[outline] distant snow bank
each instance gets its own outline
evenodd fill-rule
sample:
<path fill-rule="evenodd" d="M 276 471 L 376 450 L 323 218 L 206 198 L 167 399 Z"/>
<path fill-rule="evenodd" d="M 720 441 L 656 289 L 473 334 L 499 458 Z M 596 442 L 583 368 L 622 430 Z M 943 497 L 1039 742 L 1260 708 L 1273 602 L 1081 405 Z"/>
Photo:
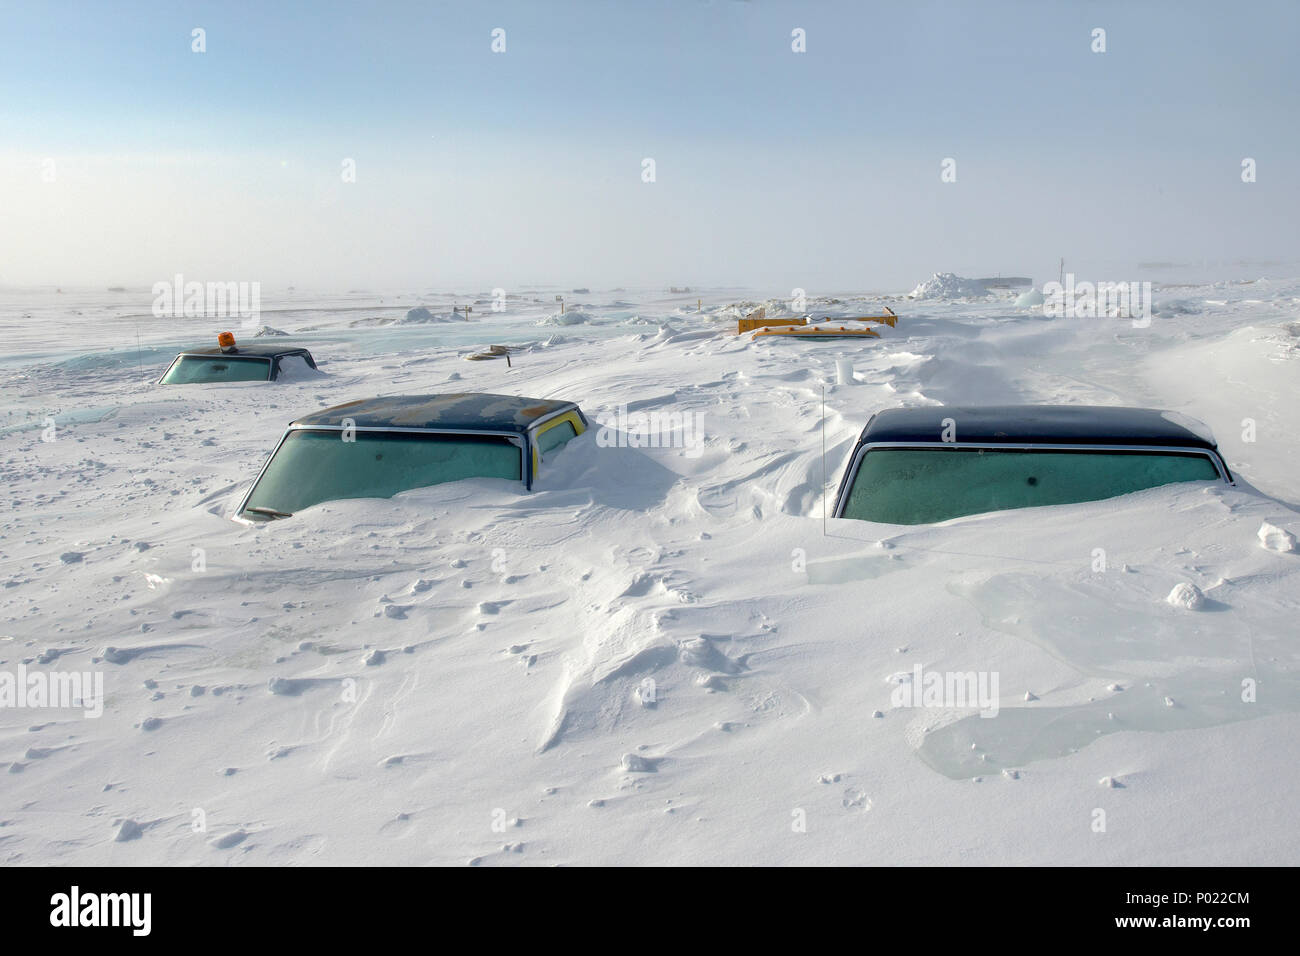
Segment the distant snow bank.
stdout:
<path fill-rule="evenodd" d="M 570 310 L 562 313 L 553 313 L 539 320 L 536 324 L 540 326 L 569 326 L 589 323 L 593 317 L 590 313 L 579 310 Z"/>
<path fill-rule="evenodd" d="M 458 316 L 435 313 L 423 305 L 408 310 L 401 322 L 406 324 L 442 323 L 456 321 L 463 321 Z"/>
<path fill-rule="evenodd" d="M 907 295 L 911 299 L 947 299 L 987 297 L 990 293 L 984 284 L 978 280 L 959 276 L 951 272 L 937 273 L 917 286 Z"/>

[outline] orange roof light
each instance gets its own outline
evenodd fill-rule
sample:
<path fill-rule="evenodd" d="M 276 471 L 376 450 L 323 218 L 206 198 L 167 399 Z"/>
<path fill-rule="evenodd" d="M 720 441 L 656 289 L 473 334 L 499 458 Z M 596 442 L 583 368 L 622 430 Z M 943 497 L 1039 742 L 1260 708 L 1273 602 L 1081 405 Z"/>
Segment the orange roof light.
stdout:
<path fill-rule="evenodd" d="M 229 350 L 234 349 L 236 345 L 236 341 L 232 332 L 223 332 L 218 335 L 218 345 L 224 350 Z"/>

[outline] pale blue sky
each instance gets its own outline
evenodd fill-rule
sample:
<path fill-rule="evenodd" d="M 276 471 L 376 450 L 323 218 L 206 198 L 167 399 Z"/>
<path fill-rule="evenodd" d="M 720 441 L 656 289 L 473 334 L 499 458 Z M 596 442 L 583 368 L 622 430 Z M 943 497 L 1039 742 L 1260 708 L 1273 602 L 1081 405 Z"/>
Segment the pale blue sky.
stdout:
<path fill-rule="evenodd" d="M 1133 263 L 1300 259 L 1300 109 L 1300 3 L 997 3 L 681 2 L 268 3 L 0 3 L 0 284 L 147 284 L 172 275 L 317 287 L 733 284 L 830 289 L 907 287 L 936 270 L 1054 276 L 1057 256 L 1111 270 Z M 1258 160 L 1258 182 L 1241 183 L 1241 159 Z M 957 159 L 957 183 L 940 183 L 940 162 Z M 206 29 L 207 53 L 191 53 L 192 28 Z M 807 31 L 807 53 L 791 52 L 791 29 Z M 1107 30 L 1107 53 L 1090 51 L 1093 28 Z M 642 158 L 655 158 L 657 182 L 641 182 Z M 490 52 L 494 27 L 506 29 L 506 53 Z M 343 159 L 356 160 L 356 183 L 340 180 Z M 1249 274 L 1286 271 L 1247 264 Z"/>

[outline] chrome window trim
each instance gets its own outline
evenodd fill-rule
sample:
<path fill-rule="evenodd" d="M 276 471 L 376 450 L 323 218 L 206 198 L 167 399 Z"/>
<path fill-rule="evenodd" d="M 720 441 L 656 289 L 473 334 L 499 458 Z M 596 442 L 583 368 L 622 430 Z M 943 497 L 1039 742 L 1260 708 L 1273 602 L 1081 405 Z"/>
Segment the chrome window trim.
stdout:
<path fill-rule="evenodd" d="M 554 419 L 573 411 L 579 411 L 580 417 L 582 417 L 577 405 L 573 403 L 569 403 L 568 405 L 533 420 L 528 427 L 528 431 L 535 431 L 541 426 Z"/>

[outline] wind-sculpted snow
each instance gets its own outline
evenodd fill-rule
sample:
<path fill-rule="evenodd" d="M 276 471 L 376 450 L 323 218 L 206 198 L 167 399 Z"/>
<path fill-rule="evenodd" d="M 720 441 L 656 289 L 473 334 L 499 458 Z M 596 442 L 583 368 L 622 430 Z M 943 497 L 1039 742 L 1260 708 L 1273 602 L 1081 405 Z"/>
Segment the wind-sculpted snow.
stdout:
<path fill-rule="evenodd" d="M 587 863 L 1295 863 L 1300 738 L 1300 583 L 1294 310 L 1299 285 L 1273 284 L 1177 290 L 1185 309 L 1162 311 L 1145 330 L 1116 319 L 1043 319 L 1008 293 L 968 303 L 845 295 L 810 298 L 809 311 L 851 317 L 891 302 L 901 321 L 872 342 L 754 342 L 729 330 L 766 295 L 593 293 L 560 336 L 538 324 L 557 314 L 553 294 L 536 294 L 495 313 L 486 294 L 377 296 L 267 304 L 266 322 L 312 350 L 322 372 L 277 382 L 160 389 L 152 384 L 177 347 L 207 340 L 212 329 L 78 306 L 118 337 L 110 348 L 87 346 L 87 324 L 53 322 L 1 369 L 4 511 L 0 532 L 0 674 L 101 672 L 104 709 L 0 706 L 0 860 L 9 863 L 434 863 L 492 865 Z M 873 411 L 896 405 L 1011 402 L 1151 405 L 1209 423 L 1239 484 L 1172 486 L 1093 503 L 962 518 L 930 527 L 823 520 L 854 440 Z M 328 502 L 284 520 L 248 527 L 230 516 L 289 421 L 329 406 L 376 396 L 473 391 L 577 400 L 593 427 L 544 461 L 534 491 L 484 478 L 411 491 L 390 499 Z M 990 699 L 929 698 L 930 675 L 967 677 Z M 475 301 L 471 322 L 402 322 L 423 301 L 434 316 Z M 462 359 L 498 342 L 512 344 L 511 364 Z M 855 384 L 835 384 L 841 358 L 852 360 Z M 53 317 L 54 306 L 34 300 L 23 311 Z M 1107 833 L 1091 828 L 1096 808 L 1110 815 Z"/>

